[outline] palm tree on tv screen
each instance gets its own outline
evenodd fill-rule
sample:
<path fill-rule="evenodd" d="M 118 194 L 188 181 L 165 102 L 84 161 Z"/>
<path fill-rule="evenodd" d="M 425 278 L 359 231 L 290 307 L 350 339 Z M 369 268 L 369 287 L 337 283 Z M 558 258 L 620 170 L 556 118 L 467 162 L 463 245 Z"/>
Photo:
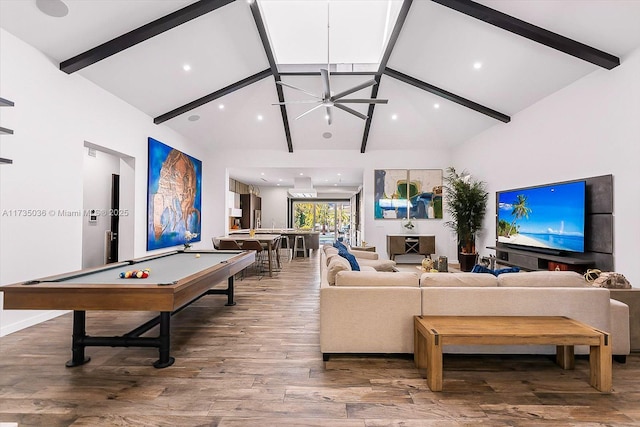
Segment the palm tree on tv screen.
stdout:
<path fill-rule="evenodd" d="M 519 194 L 515 203 L 512 204 L 513 208 L 511 214 L 513 218 L 509 235 L 515 230 L 516 223 L 519 219 L 526 218 L 528 219 L 532 209 L 527 206 L 527 195 Z"/>

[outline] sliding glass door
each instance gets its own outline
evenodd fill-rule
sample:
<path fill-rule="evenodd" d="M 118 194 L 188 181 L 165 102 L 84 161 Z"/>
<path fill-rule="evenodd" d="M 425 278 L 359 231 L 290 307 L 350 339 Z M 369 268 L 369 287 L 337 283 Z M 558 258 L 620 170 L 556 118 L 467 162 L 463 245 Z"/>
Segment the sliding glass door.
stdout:
<path fill-rule="evenodd" d="M 329 244 L 340 238 L 349 243 L 350 235 L 349 231 L 351 220 L 351 205 L 349 200 L 339 200 L 305 201 L 293 201 L 293 227 L 299 229 L 307 229 L 320 232 L 320 244 Z"/>

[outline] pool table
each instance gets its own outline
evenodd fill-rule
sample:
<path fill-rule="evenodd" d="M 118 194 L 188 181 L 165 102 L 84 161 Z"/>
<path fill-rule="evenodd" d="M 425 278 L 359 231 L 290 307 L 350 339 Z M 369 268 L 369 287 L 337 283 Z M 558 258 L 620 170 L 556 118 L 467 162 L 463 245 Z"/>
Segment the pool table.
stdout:
<path fill-rule="evenodd" d="M 234 305 L 234 276 L 255 261 L 255 254 L 251 251 L 175 251 L 132 260 L 0 287 L 0 291 L 4 292 L 4 309 L 38 309 L 73 310 L 72 359 L 67 362 L 66 367 L 78 366 L 89 362 L 90 358 L 85 356 L 85 346 L 96 346 L 126 347 L 133 346 L 158 348 L 160 358 L 153 364 L 157 369 L 173 365 L 174 358 L 170 356 L 170 320 L 173 315 L 204 295 L 217 294 L 227 295 L 227 305 Z M 151 311 L 159 312 L 159 315 L 133 330 L 120 336 L 91 336 L 86 334 L 86 310 Z M 150 268 L 149 278 L 120 278 L 120 273 L 133 270 L 140 270 Z M 144 337 L 140 336 L 159 324 L 160 328 L 158 337 Z M 212 287 L 226 278 L 227 284 L 226 290 Z"/>

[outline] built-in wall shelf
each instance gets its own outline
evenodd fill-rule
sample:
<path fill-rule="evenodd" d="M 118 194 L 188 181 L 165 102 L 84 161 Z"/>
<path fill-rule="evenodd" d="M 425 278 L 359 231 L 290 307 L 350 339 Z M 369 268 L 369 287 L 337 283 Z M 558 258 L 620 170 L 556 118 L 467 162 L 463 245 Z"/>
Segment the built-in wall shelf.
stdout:
<path fill-rule="evenodd" d="M 0 98 L 0 107 L 12 107 L 15 105 L 14 102 L 1 97 Z M 14 135 L 14 130 L 3 127 L 0 126 L 0 135 Z M 12 160 L 3 158 L 0 158 L 0 164 L 12 164 L 13 162 Z"/>

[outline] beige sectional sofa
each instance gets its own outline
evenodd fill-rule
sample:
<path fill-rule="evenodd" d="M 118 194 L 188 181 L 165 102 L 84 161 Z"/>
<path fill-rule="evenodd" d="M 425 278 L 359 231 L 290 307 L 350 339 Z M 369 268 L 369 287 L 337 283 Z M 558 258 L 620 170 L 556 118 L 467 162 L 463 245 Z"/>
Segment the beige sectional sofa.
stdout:
<path fill-rule="evenodd" d="M 590 287 L 579 274 L 571 272 L 526 272 L 501 274 L 497 277 L 484 273 L 434 273 L 382 272 L 364 266 L 361 271 L 352 271 L 345 259 L 334 254 L 328 257 L 322 247 L 320 253 L 321 288 L 320 293 L 320 347 L 326 361 L 331 353 L 413 353 L 413 315 L 560 315 L 572 318 L 611 333 L 613 354 L 619 360 L 630 353 L 628 306 L 610 298 L 609 289 Z M 443 349 L 448 353 L 556 354 L 554 346 L 450 346 Z M 576 354 L 588 354 L 588 347 L 575 347 Z"/>

